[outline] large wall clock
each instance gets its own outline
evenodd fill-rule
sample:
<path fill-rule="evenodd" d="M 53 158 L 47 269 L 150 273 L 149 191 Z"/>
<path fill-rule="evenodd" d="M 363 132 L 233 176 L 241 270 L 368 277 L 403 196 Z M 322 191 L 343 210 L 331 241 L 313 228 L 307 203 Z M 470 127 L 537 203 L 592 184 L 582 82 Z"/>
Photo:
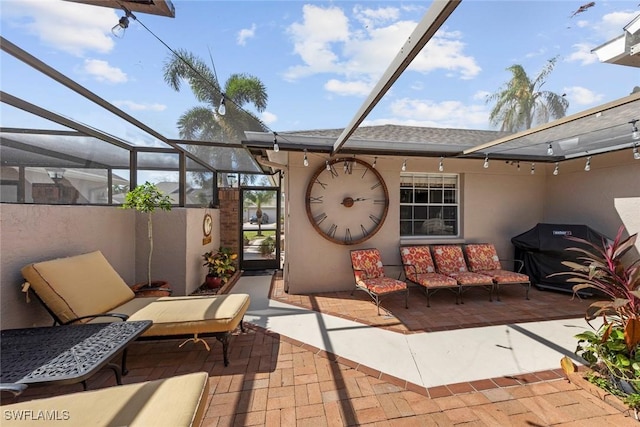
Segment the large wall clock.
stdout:
<path fill-rule="evenodd" d="M 306 212 L 311 223 L 317 232 L 325 238 L 335 243 L 345 245 L 354 245 L 364 242 L 380 230 L 388 213 L 389 201 L 388 190 L 381 175 L 376 169 L 366 162 L 356 158 L 335 158 L 320 166 L 313 175 L 307 186 L 305 200 Z"/>

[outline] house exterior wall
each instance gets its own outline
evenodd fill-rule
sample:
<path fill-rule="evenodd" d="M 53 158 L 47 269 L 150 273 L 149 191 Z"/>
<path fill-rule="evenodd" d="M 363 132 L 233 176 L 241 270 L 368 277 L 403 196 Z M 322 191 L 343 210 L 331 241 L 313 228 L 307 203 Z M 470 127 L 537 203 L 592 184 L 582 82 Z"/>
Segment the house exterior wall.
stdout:
<path fill-rule="evenodd" d="M 559 175 L 553 175 L 554 164 L 536 164 L 535 175 L 530 173 L 531 163 L 521 163 L 520 169 L 503 161 L 490 160 L 490 168 L 484 169 L 481 160 L 445 159 L 445 173 L 459 173 L 461 177 L 461 229 L 459 238 L 399 238 L 399 187 L 402 158 L 377 159 L 377 169 L 383 176 L 390 194 L 390 209 L 383 227 L 374 237 L 359 245 L 348 246 L 333 244 L 317 234 L 307 219 L 304 202 L 306 186 L 315 169 L 323 164 L 324 159 L 314 159 L 308 168 L 302 167 L 302 156 L 291 152 L 287 177 L 290 226 L 286 237 L 287 243 L 285 278 L 287 288 L 291 294 L 353 289 L 353 278 L 349 256 L 349 250 L 371 247 L 380 249 L 385 265 L 400 265 L 398 245 L 416 243 L 420 244 L 476 242 L 493 242 L 501 258 L 512 259 L 515 252 L 510 238 L 528 230 L 540 222 L 586 224 L 613 238 L 620 225 L 625 225 L 626 235 L 640 232 L 640 161 L 634 160 L 629 150 L 593 156 L 590 172 L 583 171 L 586 159 L 562 162 Z M 406 172 L 437 172 L 438 159 L 408 158 Z M 386 266 L 387 274 L 393 275 L 398 268 Z M 370 163 L 374 160 L 362 158 Z"/>
<path fill-rule="evenodd" d="M 1 204 L 0 209 L 0 320 L 1 329 L 51 325 L 51 318 L 32 294 L 30 304 L 25 303 L 25 295 L 20 291 L 23 280 L 19 269 L 30 263 L 100 250 L 126 283 L 132 284 L 141 281 L 146 281 L 148 252 L 147 225 L 146 216 L 134 211 L 105 206 L 67 206 L 20 204 Z M 174 295 L 182 295 L 190 293 L 203 283 L 206 272 L 201 256 L 205 251 L 217 249 L 220 244 L 220 218 L 218 209 L 175 208 L 169 212 L 156 212 L 153 217 L 154 233 L 154 248 L 152 268 L 152 278 L 167 280 L 174 290 Z M 205 212 L 211 213 L 213 220 L 212 242 L 203 244 L 202 220 Z"/>

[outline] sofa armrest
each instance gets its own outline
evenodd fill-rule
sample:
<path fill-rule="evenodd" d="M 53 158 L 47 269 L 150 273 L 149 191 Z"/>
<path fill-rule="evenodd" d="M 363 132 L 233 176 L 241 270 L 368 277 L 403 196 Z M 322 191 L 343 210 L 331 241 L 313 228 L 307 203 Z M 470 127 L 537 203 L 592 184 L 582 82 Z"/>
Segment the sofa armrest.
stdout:
<path fill-rule="evenodd" d="M 101 314 L 98 314 L 82 316 L 67 322 L 66 322 L 61 325 L 69 325 L 81 320 L 98 318 L 101 317 L 110 317 L 119 319 L 123 321 L 124 321 L 128 320 L 129 316 L 125 314 L 119 313 L 105 313 Z"/>

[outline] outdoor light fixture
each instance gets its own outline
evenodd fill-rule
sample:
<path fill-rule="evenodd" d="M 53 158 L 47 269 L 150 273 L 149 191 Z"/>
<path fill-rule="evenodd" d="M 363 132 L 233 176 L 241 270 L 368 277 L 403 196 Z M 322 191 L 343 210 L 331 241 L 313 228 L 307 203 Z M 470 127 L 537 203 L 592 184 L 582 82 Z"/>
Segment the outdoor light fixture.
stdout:
<path fill-rule="evenodd" d="M 586 171 L 590 171 L 591 167 L 591 156 L 588 156 L 587 159 L 584 169 Z"/>
<path fill-rule="evenodd" d="M 636 124 L 638 121 L 638 119 L 634 119 L 629 122 L 632 126 L 632 131 L 631 136 L 633 140 L 637 140 L 640 139 L 640 133 Z"/>
<path fill-rule="evenodd" d="M 517 170 L 519 173 L 520 169 L 520 165 L 519 161 L 515 162 L 517 163 Z"/>
<path fill-rule="evenodd" d="M 401 169 L 403 172 L 406 171 L 407 165 L 406 158 L 403 162 Z"/>
<path fill-rule="evenodd" d="M 444 170 L 443 161 L 443 157 L 441 156 L 440 158 L 438 170 L 441 172 L 445 171 Z"/>
<path fill-rule="evenodd" d="M 64 175 L 65 169 L 59 168 L 47 168 L 46 170 L 49 177 L 53 182 L 57 184 L 62 180 Z"/>
<path fill-rule="evenodd" d="M 633 151 L 633 158 L 636 160 L 640 160 L 640 153 L 638 149 L 638 144 L 634 144 Z"/>
<path fill-rule="evenodd" d="M 530 174 L 533 175 L 535 174 L 535 163 L 531 163 L 531 165 Z"/>
<path fill-rule="evenodd" d="M 483 165 L 483 169 L 484 167 L 485 169 L 489 167 L 489 160 L 488 153 L 485 157 Z"/>
<path fill-rule="evenodd" d="M 225 95 L 223 92 L 221 101 L 217 111 L 220 116 L 224 116 L 226 114 Z"/>
<path fill-rule="evenodd" d="M 345 159 L 343 166 L 343 169 L 346 174 L 349 170 L 349 165 L 347 160 Z"/>
<path fill-rule="evenodd" d="M 559 173 L 559 164 L 557 161 L 555 164 L 554 172 L 553 170 L 553 175 L 558 175 Z"/>
<path fill-rule="evenodd" d="M 553 148 L 551 143 L 549 143 L 548 146 L 547 151 L 547 155 L 552 156 L 554 153 Z"/>
<path fill-rule="evenodd" d="M 374 161 L 372 165 L 372 169 L 373 167 L 375 170 L 377 162 L 377 157 L 374 157 Z"/>
<path fill-rule="evenodd" d="M 118 38 L 123 38 L 126 30 L 129 25 L 129 18 L 136 19 L 136 17 L 127 9 L 123 7 L 125 15 L 120 18 L 118 24 L 112 27 L 111 31 L 114 36 Z"/>
<path fill-rule="evenodd" d="M 325 166 L 327 171 L 331 171 L 331 167 L 329 163 L 329 160 L 326 160 L 325 162 Z"/>
<path fill-rule="evenodd" d="M 277 133 L 275 132 L 273 132 L 274 136 L 274 140 L 273 149 L 274 152 L 279 152 L 279 147 L 277 139 Z"/>
<path fill-rule="evenodd" d="M 307 155 L 307 149 L 304 149 L 304 153 L 303 164 L 306 168 L 307 167 L 309 166 L 309 163 Z"/>

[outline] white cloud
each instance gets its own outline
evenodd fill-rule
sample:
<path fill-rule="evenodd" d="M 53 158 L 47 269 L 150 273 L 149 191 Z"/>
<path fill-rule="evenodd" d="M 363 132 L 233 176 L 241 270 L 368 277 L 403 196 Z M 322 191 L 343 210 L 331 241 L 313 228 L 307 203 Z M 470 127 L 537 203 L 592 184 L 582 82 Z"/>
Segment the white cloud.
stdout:
<path fill-rule="evenodd" d="M 245 46 L 248 39 L 255 37 L 256 25 L 257 24 L 252 24 L 250 29 L 243 29 L 239 31 L 237 39 L 237 44 L 243 46 Z"/>
<path fill-rule="evenodd" d="M 290 25 L 288 32 L 294 44 L 294 53 L 300 57 L 302 64 L 288 68 L 285 79 L 294 80 L 320 73 L 333 73 L 345 76 L 349 80 L 377 80 L 395 57 L 417 25 L 416 21 L 397 21 L 398 14 L 396 8 L 372 9 L 354 8 L 357 14 L 355 19 L 365 23 L 365 27 L 350 32 L 350 22 L 343 10 L 336 7 L 323 8 L 306 4 L 303 8 L 303 21 Z M 440 30 L 414 60 L 408 69 L 415 72 L 426 73 L 439 69 L 446 70 L 466 80 L 475 77 L 481 70 L 473 57 L 464 54 L 465 45 L 460 32 Z"/>
<path fill-rule="evenodd" d="M 623 34 L 623 27 L 633 20 L 639 13 L 636 11 L 619 11 L 606 14 L 602 17 L 601 21 L 595 24 L 594 27 L 604 40 L 608 40 Z"/>
<path fill-rule="evenodd" d="M 371 91 L 373 87 L 373 84 L 362 81 L 342 81 L 335 79 L 331 79 L 324 85 L 324 89 L 331 93 L 343 96 L 350 96 L 354 95 L 359 96 L 367 96 Z"/>
<path fill-rule="evenodd" d="M 567 87 L 563 88 L 563 92 L 567 94 L 567 98 L 571 103 L 575 103 L 583 106 L 596 104 L 604 98 L 604 94 L 598 94 L 586 88 L 578 86 L 574 86 L 572 87 Z"/>
<path fill-rule="evenodd" d="M 474 100 L 478 100 L 484 102 L 486 101 L 487 97 L 489 97 L 492 93 L 488 91 L 479 91 L 474 94 L 473 93 L 472 99 Z"/>
<path fill-rule="evenodd" d="M 591 52 L 592 46 L 582 43 L 574 44 L 573 47 L 575 49 L 566 59 L 567 62 L 580 62 L 581 65 L 586 65 L 597 62 L 597 55 Z"/>
<path fill-rule="evenodd" d="M 163 104 L 154 103 L 152 104 L 144 104 L 138 103 L 134 101 L 128 100 L 117 100 L 112 102 L 116 106 L 120 108 L 124 108 L 133 111 L 162 111 L 166 110 L 167 106 Z"/>
<path fill-rule="evenodd" d="M 396 118 L 392 120 L 394 124 L 403 124 L 415 126 L 441 127 L 471 129 L 478 129 L 485 128 L 488 122 L 489 110 L 484 104 L 480 105 L 476 104 L 468 105 L 458 101 L 449 101 L 435 102 L 430 100 L 403 98 L 393 102 L 391 105 L 391 114 Z"/>
<path fill-rule="evenodd" d="M 90 75 L 96 80 L 100 82 L 117 83 L 124 83 L 128 81 L 127 75 L 121 70 L 119 68 L 110 66 L 107 61 L 92 59 L 86 59 L 84 62 L 83 70 Z"/>
<path fill-rule="evenodd" d="M 20 28 L 37 37 L 43 44 L 77 56 L 82 56 L 87 52 L 108 53 L 114 48 L 114 40 L 110 33 L 111 28 L 118 22 L 118 17 L 114 9 L 92 6 L 73 2 L 61 1 L 23 0 L 19 1 L 3 1 L 2 8 L 3 25 L 9 25 Z"/>
<path fill-rule="evenodd" d="M 261 113 L 261 118 L 262 122 L 268 125 L 275 123 L 278 119 L 277 115 L 266 111 Z"/>

